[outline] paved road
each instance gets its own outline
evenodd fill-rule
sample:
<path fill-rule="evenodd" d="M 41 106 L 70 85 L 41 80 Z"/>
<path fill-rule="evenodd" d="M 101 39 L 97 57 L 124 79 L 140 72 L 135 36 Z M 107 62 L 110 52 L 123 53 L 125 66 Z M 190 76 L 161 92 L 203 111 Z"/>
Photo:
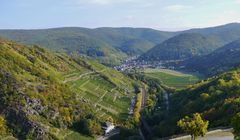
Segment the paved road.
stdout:
<path fill-rule="evenodd" d="M 106 140 L 115 135 L 119 134 L 120 132 L 120 130 L 118 129 L 116 129 L 112 131 L 109 135 L 105 136 L 100 136 L 95 140 Z"/>
<path fill-rule="evenodd" d="M 200 140 L 234 140 L 234 137 L 231 131 L 233 130 L 229 129 L 216 129 L 218 130 L 209 131 L 205 137 L 200 137 L 196 139 Z M 189 140 L 191 139 L 190 135 L 186 135 L 188 136 L 184 136 L 171 139 L 169 140 Z"/>

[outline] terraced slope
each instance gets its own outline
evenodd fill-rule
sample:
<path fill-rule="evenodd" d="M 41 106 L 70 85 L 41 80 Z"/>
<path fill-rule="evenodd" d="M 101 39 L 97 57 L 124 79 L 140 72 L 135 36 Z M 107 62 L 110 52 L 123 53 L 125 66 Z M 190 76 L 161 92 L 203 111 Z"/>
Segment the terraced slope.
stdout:
<path fill-rule="evenodd" d="M 73 133 L 77 135 L 83 133 L 92 136 L 101 134 L 101 128 L 100 123 L 110 119 L 121 125 L 123 119 L 127 119 L 128 108 L 130 105 L 130 99 L 133 93 L 133 88 L 134 81 L 126 77 L 122 74 L 116 71 L 106 67 L 91 60 L 85 60 L 78 58 L 71 58 L 63 54 L 54 54 L 36 46 L 29 48 L 25 46 L 17 44 L 13 42 L 0 39 L 0 120 L 0 129 L 5 131 L 0 134 L 0 138 L 13 137 L 20 139 L 65 139 L 69 134 Z M 80 127 L 80 129 L 75 129 L 76 124 Z"/>
<path fill-rule="evenodd" d="M 120 114 L 120 119 L 126 119 L 128 114 L 128 110 L 130 103 L 130 99 L 133 95 L 134 91 L 132 80 L 127 78 L 122 74 L 93 61 L 89 60 L 88 65 L 92 67 L 89 69 L 85 69 L 83 73 L 74 69 L 69 72 L 64 74 L 64 83 L 70 85 L 71 90 L 77 93 L 79 99 L 91 104 L 96 108 L 96 114 L 102 119 L 106 119 L 110 116 L 114 118 L 118 118 Z"/>

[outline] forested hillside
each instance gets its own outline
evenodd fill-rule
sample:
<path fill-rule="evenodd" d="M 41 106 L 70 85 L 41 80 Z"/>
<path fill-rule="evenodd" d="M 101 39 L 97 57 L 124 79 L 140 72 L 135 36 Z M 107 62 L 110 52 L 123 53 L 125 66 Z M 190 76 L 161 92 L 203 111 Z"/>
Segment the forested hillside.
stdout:
<path fill-rule="evenodd" d="M 176 33 L 157 31 L 158 30 L 139 28 L 102 28 L 92 29 L 73 27 L 67 28 L 44 29 L 40 30 L 0 30 L 0 36 L 17 41 L 23 43 L 32 45 L 36 44 L 52 50 L 62 52 L 60 51 L 66 52 L 69 54 L 73 53 L 88 56 L 97 59 L 101 62 L 105 64 L 110 65 L 118 64 L 128 56 L 133 56 L 141 54 L 145 52 L 151 48 L 155 45 L 173 36 Z"/>
<path fill-rule="evenodd" d="M 176 60 L 190 58 L 194 56 L 198 56 L 205 55 L 229 43 L 238 39 L 239 39 L 240 33 L 240 24 L 238 23 L 230 23 L 232 24 L 228 24 L 220 26 L 206 28 L 192 29 L 184 31 L 175 32 L 175 36 L 157 45 L 145 53 L 143 53 L 139 59 L 142 60 L 148 61 L 171 60 Z"/>
<path fill-rule="evenodd" d="M 183 32 L 192 33 L 199 33 L 204 35 L 211 36 L 218 39 L 219 40 L 221 44 L 227 44 L 237 39 L 239 39 L 240 33 L 240 23 L 230 23 L 223 25 L 214 27 L 202 28 L 191 29 Z"/>
<path fill-rule="evenodd" d="M 152 61 L 171 60 L 180 60 L 190 58 L 194 56 L 199 56 L 210 53 L 211 52 L 217 48 L 221 46 L 216 38 L 213 38 L 208 36 L 204 36 L 200 34 L 194 33 L 185 33 L 176 36 L 167 40 L 151 49 L 147 52 L 142 55 L 139 59 L 147 61 Z"/>
<path fill-rule="evenodd" d="M 198 71 L 206 75 L 212 75 L 223 72 L 227 70 L 232 69 L 240 65 L 240 40 L 236 40 L 236 41 L 230 43 L 222 47 L 207 55 L 194 58 L 186 60 L 181 64 L 179 64 L 185 67 L 183 68 L 187 70 Z"/>
<path fill-rule="evenodd" d="M 134 82 L 122 74 L 116 71 L 99 64 L 92 60 L 85 60 L 78 58 L 71 58 L 63 54 L 53 54 L 37 46 L 28 47 L 1 39 L 0 42 L 0 101 L 1 105 L 0 110 L 0 117 L 1 121 L 0 130 L 5 130 L 0 135 L 4 137 L 10 136 L 22 139 L 64 139 L 69 131 L 75 131 L 90 136 L 94 136 L 102 133 L 101 124 L 106 121 L 112 121 L 121 124 L 128 118 L 128 108 L 130 105 L 130 100 L 134 92 Z"/>
<path fill-rule="evenodd" d="M 169 111 L 164 108 L 154 112 L 146 117 L 150 126 L 153 128 L 154 134 L 155 136 L 162 137 L 170 136 L 171 135 L 181 133 L 180 128 L 177 127 L 177 121 L 187 115 L 199 112 L 205 120 L 209 120 L 209 128 L 222 127 L 229 127 L 231 124 L 231 120 L 234 115 L 240 111 L 240 70 L 236 69 L 208 79 L 200 82 L 189 87 L 183 90 L 172 92 L 168 91 L 170 94 L 170 107 Z"/>

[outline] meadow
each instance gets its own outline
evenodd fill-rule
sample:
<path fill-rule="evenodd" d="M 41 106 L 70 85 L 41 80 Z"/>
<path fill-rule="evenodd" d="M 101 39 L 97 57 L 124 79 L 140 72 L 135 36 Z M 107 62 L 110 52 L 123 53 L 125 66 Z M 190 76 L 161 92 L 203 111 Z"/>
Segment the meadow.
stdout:
<path fill-rule="evenodd" d="M 145 75 L 149 77 L 158 79 L 164 84 L 170 87 L 173 87 L 179 89 L 184 88 L 199 81 L 199 80 L 203 79 L 203 76 L 196 73 L 186 73 L 172 70 L 166 69 L 151 69 L 149 68 L 144 70 Z"/>

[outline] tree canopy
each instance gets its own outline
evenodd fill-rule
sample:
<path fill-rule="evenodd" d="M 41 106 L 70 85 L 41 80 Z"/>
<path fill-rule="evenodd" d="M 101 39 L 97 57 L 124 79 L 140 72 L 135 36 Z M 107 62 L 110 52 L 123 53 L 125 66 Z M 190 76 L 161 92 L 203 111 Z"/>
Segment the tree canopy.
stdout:
<path fill-rule="evenodd" d="M 207 132 L 208 125 L 208 121 L 204 121 L 201 117 L 202 116 L 198 113 L 195 113 L 193 116 L 193 118 L 191 118 L 187 116 L 186 116 L 182 119 L 177 122 L 177 125 L 182 128 L 182 130 L 191 135 L 191 139 L 193 140 L 197 137 L 200 136 L 204 136 Z"/>

